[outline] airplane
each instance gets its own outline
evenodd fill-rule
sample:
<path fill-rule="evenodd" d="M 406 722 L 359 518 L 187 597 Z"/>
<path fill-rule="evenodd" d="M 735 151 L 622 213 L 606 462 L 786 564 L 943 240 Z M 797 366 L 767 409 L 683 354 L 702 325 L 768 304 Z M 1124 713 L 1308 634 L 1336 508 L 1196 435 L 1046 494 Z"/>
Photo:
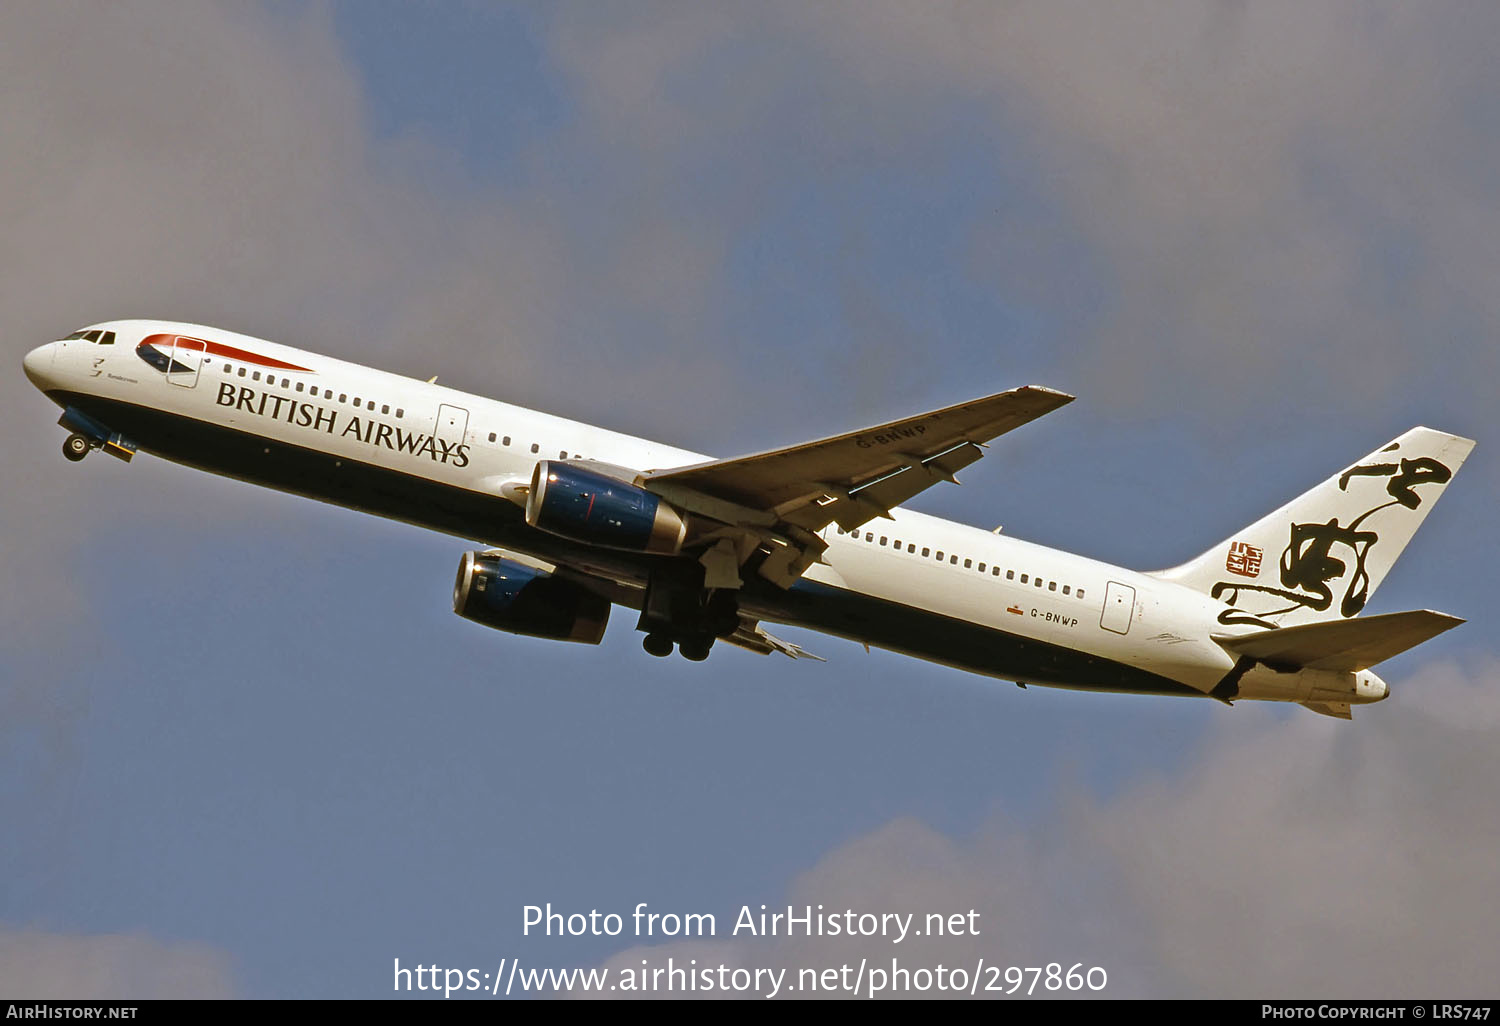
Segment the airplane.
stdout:
<path fill-rule="evenodd" d="M 1352 707 L 1381 701 L 1390 689 L 1370 668 L 1464 621 L 1432 610 L 1359 615 L 1476 443 L 1417 426 L 1185 564 L 1144 573 L 909 510 L 901 505 L 979 460 L 992 440 L 1072 401 L 1071 395 L 1033 384 L 837 436 L 723 460 L 225 330 L 174 321 L 121 320 L 94 324 L 25 354 L 25 375 L 63 410 L 64 456 L 75 462 L 98 450 L 127 461 L 140 451 L 207 471 L 473 540 L 487 547 L 462 555 L 452 598 L 457 615 L 501 632 L 598 645 L 614 605 L 636 611 L 646 653 L 704 661 L 718 640 L 759 653 L 809 658 L 808 651 L 765 630 L 764 622 L 792 625 L 1026 686 L 1141 694 L 1293 702 L 1324 715 L 1350 720 Z"/>

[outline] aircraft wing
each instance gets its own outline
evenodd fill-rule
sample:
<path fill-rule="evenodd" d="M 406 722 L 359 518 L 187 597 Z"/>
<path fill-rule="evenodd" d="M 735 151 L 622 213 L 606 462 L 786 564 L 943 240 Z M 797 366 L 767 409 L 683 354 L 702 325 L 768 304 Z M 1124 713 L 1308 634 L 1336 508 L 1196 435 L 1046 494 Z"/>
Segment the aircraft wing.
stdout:
<path fill-rule="evenodd" d="M 1032 385 L 830 438 L 747 456 L 647 473 L 637 482 L 679 508 L 727 524 L 714 553 L 703 558 L 713 586 L 737 586 L 737 572 L 758 550 L 768 552 L 758 572 L 781 586 L 788 586 L 819 558 L 826 545 L 816 533 L 833 523 L 848 531 L 882 515 L 939 481 L 956 481 L 956 472 L 981 458 L 983 444 L 1073 400 L 1073 395 Z"/>

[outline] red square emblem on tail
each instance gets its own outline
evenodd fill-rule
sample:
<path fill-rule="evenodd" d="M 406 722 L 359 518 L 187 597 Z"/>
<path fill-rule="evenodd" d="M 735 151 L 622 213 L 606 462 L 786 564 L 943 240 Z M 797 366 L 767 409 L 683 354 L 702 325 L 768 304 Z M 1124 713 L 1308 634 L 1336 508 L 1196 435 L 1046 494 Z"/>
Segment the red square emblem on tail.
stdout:
<path fill-rule="evenodd" d="M 1242 542 L 1232 542 L 1226 560 L 1226 570 L 1237 575 L 1255 577 L 1259 575 L 1263 554 L 1263 549 Z"/>

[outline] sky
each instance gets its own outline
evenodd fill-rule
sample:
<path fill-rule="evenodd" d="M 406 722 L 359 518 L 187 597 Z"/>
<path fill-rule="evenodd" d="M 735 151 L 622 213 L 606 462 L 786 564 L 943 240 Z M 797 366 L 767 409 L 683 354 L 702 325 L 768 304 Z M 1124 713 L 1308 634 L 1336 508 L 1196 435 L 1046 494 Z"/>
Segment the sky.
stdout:
<path fill-rule="evenodd" d="M 1500 645 L 1495 641 L 1493 509 L 1500 500 L 1492 394 L 1500 373 L 1500 7 L 1477 3 L 859 3 L 19 2 L 0 8 L 0 335 L 11 369 L 0 390 L 0 839 L 0 996 L 391 997 L 394 966 L 587 968 L 676 959 L 794 969 L 900 956 L 905 964 L 1098 965 L 1116 997 L 1491 997 L 1500 971 Z M 1344 724 L 1291 707 L 1028 690 L 788 628 L 824 664 L 718 649 L 706 664 L 650 659 L 622 615 L 597 649 L 512 637 L 454 617 L 449 589 L 464 542 L 144 458 L 65 463 L 55 409 L 19 373 L 25 351 L 91 322 L 127 316 L 201 321 L 723 457 L 795 443 L 1032 382 L 1071 391 L 1078 401 L 995 444 L 958 487 L 932 489 L 914 507 L 1139 569 L 1175 566 L 1417 423 L 1478 439 L 1478 447 L 1366 611 L 1439 608 L 1470 623 L 1380 667 L 1393 697 Z M 820 904 L 859 911 L 980 912 L 980 936 L 918 940 L 728 937 L 739 907 Z M 523 934 L 524 906 L 715 914 L 719 935 L 695 940 Z"/>

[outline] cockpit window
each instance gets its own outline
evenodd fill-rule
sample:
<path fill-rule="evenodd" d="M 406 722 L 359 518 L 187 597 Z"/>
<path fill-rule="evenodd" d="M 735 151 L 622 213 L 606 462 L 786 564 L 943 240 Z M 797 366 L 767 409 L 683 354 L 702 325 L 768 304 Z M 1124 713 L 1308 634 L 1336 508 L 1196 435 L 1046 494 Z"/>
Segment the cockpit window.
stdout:
<path fill-rule="evenodd" d="M 116 333 L 112 331 L 106 331 L 99 329 L 93 330 L 79 330 L 67 336 L 62 341 L 81 340 L 99 344 L 112 345 L 116 340 Z"/>

